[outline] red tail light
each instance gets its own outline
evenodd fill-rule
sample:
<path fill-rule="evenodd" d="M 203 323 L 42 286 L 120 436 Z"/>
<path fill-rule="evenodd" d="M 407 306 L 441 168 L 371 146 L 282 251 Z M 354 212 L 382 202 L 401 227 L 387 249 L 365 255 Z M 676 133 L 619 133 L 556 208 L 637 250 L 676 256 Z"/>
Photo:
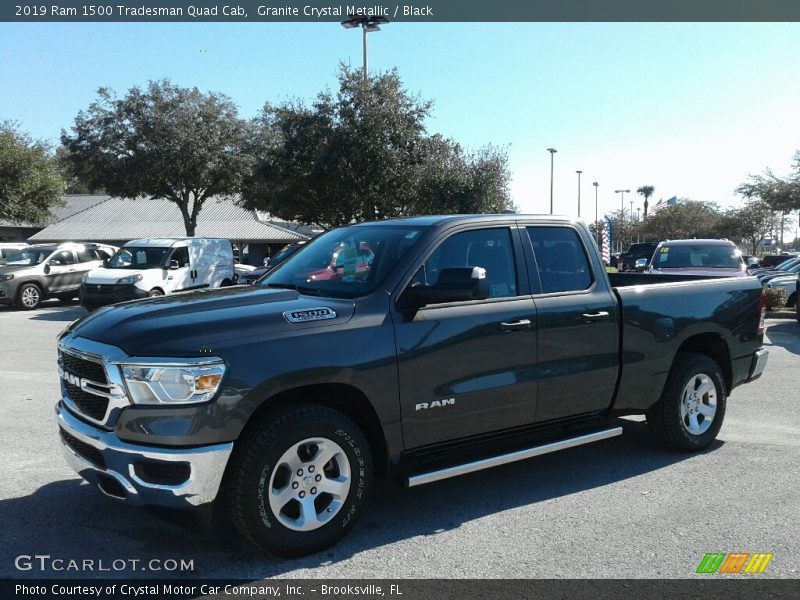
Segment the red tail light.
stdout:
<path fill-rule="evenodd" d="M 756 333 L 760 335 L 764 333 L 765 324 L 766 302 L 765 295 L 763 291 L 760 297 L 759 310 L 759 318 Z"/>
<path fill-rule="evenodd" d="M 618 269 L 620 269 L 623 267 L 624 263 L 624 258 L 621 254 L 618 258 L 618 262 L 617 263 Z"/>

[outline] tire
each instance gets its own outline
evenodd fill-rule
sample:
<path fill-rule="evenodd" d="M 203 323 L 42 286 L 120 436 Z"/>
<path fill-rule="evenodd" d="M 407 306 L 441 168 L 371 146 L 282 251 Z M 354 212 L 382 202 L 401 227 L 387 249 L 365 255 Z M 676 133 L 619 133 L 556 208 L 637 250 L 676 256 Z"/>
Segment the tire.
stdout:
<path fill-rule="evenodd" d="M 723 376 L 717 363 L 705 354 L 681 353 L 676 358 L 667 380 L 662 396 L 647 412 L 647 425 L 659 444 L 673 450 L 683 452 L 696 452 L 707 448 L 717 436 L 724 419 L 726 404 L 726 390 Z"/>
<path fill-rule="evenodd" d="M 39 307 L 42 301 L 42 290 L 35 284 L 31 283 L 27 283 L 20 286 L 17 296 L 16 305 L 23 310 L 33 310 Z"/>
<path fill-rule="evenodd" d="M 61 295 L 63 296 L 58 296 L 57 298 L 61 304 L 66 304 L 64 305 L 72 304 L 74 300 L 75 296 L 69 295 Z"/>
<path fill-rule="evenodd" d="M 264 416 L 238 443 L 226 479 L 226 493 L 230 517 L 237 531 L 254 545 L 281 557 L 297 557 L 318 552 L 336 543 L 351 529 L 366 507 L 372 485 L 373 469 L 371 453 L 367 440 L 356 424 L 344 414 L 323 406 L 305 404 L 288 407 Z"/>
<path fill-rule="evenodd" d="M 159 297 L 164 295 L 164 293 L 161 289 L 157 288 L 155 288 L 149 291 L 146 297 Z"/>
<path fill-rule="evenodd" d="M 221 282 L 219 287 L 228 287 L 233 285 L 233 282 L 227 278 L 222 281 Z"/>

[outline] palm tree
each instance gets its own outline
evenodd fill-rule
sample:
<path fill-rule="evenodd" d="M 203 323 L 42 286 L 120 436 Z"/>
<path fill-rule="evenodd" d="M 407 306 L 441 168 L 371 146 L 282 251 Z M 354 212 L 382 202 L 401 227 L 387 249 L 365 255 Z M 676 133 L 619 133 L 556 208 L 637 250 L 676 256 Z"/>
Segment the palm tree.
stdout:
<path fill-rule="evenodd" d="M 638 188 L 636 192 L 644 197 L 644 216 L 646 219 L 648 212 L 648 208 L 649 204 L 648 201 L 649 197 L 653 194 L 655 189 L 654 186 L 649 185 L 645 185 Z"/>

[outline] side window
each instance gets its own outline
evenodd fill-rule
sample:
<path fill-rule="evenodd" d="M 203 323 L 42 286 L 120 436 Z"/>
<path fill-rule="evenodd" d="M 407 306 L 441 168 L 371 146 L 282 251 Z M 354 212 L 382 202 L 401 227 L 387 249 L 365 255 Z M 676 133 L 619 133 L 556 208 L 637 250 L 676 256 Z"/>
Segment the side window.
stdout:
<path fill-rule="evenodd" d="M 180 267 L 184 267 L 189 266 L 190 263 L 188 249 L 187 247 L 179 247 L 174 250 L 170 259 L 177 261 Z"/>
<path fill-rule="evenodd" d="M 48 262 L 52 265 L 70 265 L 75 264 L 75 260 L 72 251 L 66 250 L 55 253 Z"/>
<path fill-rule="evenodd" d="M 528 227 L 527 231 L 529 235 L 538 267 L 542 293 L 553 293 L 586 290 L 592 285 L 593 277 L 585 251 L 576 231 L 568 227 Z"/>
<path fill-rule="evenodd" d="M 491 298 L 516 296 L 518 288 L 514 257 L 510 232 L 509 228 L 498 228 L 462 232 L 449 237 L 430 255 L 413 280 L 426 285 L 436 285 L 441 269 L 479 266 L 485 268 Z"/>
<path fill-rule="evenodd" d="M 78 262 L 82 263 L 91 262 L 97 260 L 95 251 L 91 249 L 82 248 L 77 251 Z"/>

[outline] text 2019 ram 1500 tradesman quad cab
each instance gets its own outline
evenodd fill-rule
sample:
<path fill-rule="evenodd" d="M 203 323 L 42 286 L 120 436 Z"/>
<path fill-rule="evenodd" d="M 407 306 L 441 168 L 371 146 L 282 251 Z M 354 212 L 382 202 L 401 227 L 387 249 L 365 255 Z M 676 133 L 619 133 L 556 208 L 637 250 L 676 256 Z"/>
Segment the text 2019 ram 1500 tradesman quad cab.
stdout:
<path fill-rule="evenodd" d="M 279 555 L 299 555 L 321 550 L 343 537 L 363 512 L 377 474 L 387 474 L 413 486 L 619 435 L 619 415 L 644 414 L 657 441 L 679 452 L 705 449 L 719 433 L 731 389 L 762 374 L 768 354 L 762 347 L 764 310 L 759 283 L 753 278 L 607 274 L 586 226 L 563 218 L 487 215 L 413 218 L 356 225 L 326 232 L 254 286 L 194 292 L 125 303 L 102 309 L 68 327 L 58 339 L 62 398 L 55 409 L 66 458 L 75 470 L 109 496 L 134 504 L 198 508 L 225 505 L 237 529 L 252 542 Z M 331 263 L 332 252 L 339 252 L 336 277 L 315 277 Z M 371 249 L 368 268 L 360 257 L 364 247 Z"/>

